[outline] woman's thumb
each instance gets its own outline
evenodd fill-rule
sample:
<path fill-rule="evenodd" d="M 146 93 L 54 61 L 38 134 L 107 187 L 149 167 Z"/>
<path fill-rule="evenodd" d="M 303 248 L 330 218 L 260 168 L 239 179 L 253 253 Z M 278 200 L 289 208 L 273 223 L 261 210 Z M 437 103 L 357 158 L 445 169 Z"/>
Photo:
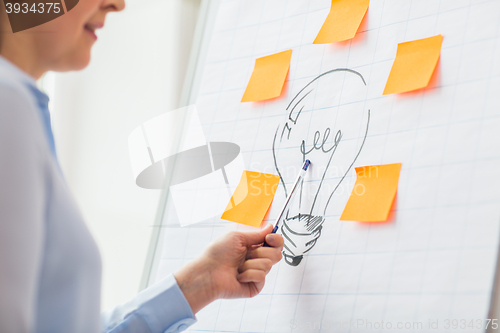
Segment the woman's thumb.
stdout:
<path fill-rule="evenodd" d="M 246 245 L 248 246 L 262 244 L 265 240 L 266 235 L 272 232 L 273 228 L 274 227 L 270 224 L 269 224 L 261 230 L 259 231 L 243 233 L 246 241 Z"/>

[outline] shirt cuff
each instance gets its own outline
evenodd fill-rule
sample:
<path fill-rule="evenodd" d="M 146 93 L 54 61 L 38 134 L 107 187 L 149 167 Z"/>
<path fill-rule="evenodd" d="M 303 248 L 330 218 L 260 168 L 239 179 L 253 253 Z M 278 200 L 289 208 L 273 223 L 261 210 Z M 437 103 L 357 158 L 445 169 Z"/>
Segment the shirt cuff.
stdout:
<path fill-rule="evenodd" d="M 181 332 L 197 321 L 188 302 L 179 287 L 173 275 L 169 275 L 164 279 L 156 283 L 138 294 L 130 301 L 108 312 L 103 313 L 102 317 L 103 325 L 103 332 L 114 333 L 130 333 L 135 332 L 162 333 L 174 333 Z"/>
<path fill-rule="evenodd" d="M 196 319 L 188 302 L 180 289 L 174 276 L 172 274 L 137 295 L 137 300 L 139 305 L 137 313 L 146 321 L 152 333 L 174 333 L 183 331 L 196 322 Z"/>

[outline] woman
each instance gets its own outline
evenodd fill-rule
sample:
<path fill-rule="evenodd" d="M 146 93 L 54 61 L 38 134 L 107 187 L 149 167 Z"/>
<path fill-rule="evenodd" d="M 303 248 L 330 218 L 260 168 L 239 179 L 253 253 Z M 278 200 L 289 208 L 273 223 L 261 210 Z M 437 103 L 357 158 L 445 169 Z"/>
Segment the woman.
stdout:
<path fill-rule="evenodd" d="M 90 62 L 90 49 L 96 40 L 95 30 L 103 27 L 107 13 L 124 10 L 124 0 L 80 0 L 76 7 L 63 16 L 23 32 L 13 33 L 4 6 L 0 7 L 0 172 L 0 332 L 141 332 L 174 332 L 183 330 L 195 321 L 194 314 L 217 298 L 251 297 L 259 293 L 271 266 L 280 260 L 283 241 L 282 236 L 270 234 L 270 226 L 258 232 L 246 233 L 231 233 L 210 245 L 203 255 L 164 280 L 140 293 L 131 301 L 107 313 L 99 314 L 101 275 L 101 264 L 98 251 L 69 192 L 57 163 L 48 110 L 48 97 L 36 88 L 35 81 L 48 71 L 65 71 L 82 69 Z M 271 247 L 258 246 L 266 241 Z"/>

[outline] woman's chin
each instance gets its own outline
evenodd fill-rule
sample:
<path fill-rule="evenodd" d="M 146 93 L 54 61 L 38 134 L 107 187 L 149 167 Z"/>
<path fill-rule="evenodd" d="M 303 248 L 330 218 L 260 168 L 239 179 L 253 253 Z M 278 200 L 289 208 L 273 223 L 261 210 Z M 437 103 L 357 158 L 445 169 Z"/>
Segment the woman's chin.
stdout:
<path fill-rule="evenodd" d="M 66 53 L 66 61 L 62 61 L 65 65 L 66 68 L 59 70 L 62 71 L 74 71 L 81 70 L 85 68 L 89 65 L 91 58 L 91 50 L 94 44 L 93 39 L 92 41 L 86 36 L 82 36 L 77 44 L 73 46 L 72 50 Z"/>
<path fill-rule="evenodd" d="M 73 70 L 81 70 L 85 68 L 89 65 L 91 59 L 90 52 L 87 58 L 86 56 L 84 59 L 80 59 L 75 65 Z"/>
<path fill-rule="evenodd" d="M 59 72 L 76 71 L 81 70 L 87 67 L 90 62 L 91 58 L 90 50 L 89 50 L 85 52 L 79 52 L 75 54 L 65 61 L 64 60 L 64 65 L 54 70 Z"/>

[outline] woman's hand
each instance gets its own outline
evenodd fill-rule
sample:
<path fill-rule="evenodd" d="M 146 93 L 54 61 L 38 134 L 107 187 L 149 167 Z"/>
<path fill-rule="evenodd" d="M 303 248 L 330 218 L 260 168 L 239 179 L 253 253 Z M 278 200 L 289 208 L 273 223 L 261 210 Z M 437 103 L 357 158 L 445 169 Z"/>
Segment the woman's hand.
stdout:
<path fill-rule="evenodd" d="M 231 232 L 218 239 L 208 247 L 202 255 L 182 268 L 174 274 L 180 288 L 184 294 L 192 309 L 194 314 L 216 299 L 223 298 L 253 297 L 261 291 L 265 282 L 265 277 L 273 265 L 282 259 L 283 238 L 276 234 L 270 234 L 273 226 L 269 225 L 262 230 L 255 232 Z M 264 240 L 271 247 L 262 247 Z"/>

